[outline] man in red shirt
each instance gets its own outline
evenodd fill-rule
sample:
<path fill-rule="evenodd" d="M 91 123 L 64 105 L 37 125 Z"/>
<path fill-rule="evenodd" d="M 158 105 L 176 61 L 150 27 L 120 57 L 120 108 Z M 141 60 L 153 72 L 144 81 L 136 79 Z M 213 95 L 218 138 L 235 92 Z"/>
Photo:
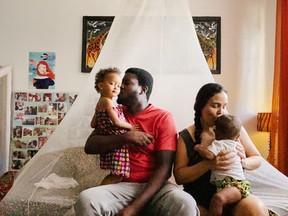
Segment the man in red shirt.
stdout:
<path fill-rule="evenodd" d="M 130 163 L 130 176 L 119 183 L 100 186 L 91 188 L 81 192 L 78 200 L 75 205 L 75 210 L 78 215 L 111 215 L 126 216 L 147 215 L 151 216 L 155 215 L 172 216 L 193 216 L 200 215 L 195 201 L 192 196 L 185 192 L 178 186 L 169 182 L 176 149 L 177 133 L 173 117 L 171 113 L 165 110 L 156 107 L 148 102 L 153 86 L 153 77 L 146 71 L 139 68 L 131 68 L 126 71 L 123 79 L 120 93 L 117 102 L 125 107 L 124 111 L 127 121 L 133 125 L 139 125 L 140 131 L 130 131 L 123 134 L 104 136 L 98 135 L 97 129 L 92 132 L 85 145 L 85 152 L 88 154 L 100 154 L 112 150 L 125 144 L 128 144 Z"/>

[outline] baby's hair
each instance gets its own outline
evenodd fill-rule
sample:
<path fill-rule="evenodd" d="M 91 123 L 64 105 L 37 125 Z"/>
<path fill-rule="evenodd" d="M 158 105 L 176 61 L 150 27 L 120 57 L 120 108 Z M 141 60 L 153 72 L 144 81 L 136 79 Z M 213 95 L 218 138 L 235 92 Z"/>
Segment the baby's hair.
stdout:
<path fill-rule="evenodd" d="M 100 90 L 98 86 L 99 83 L 104 81 L 105 78 L 107 74 L 114 73 L 118 74 L 120 75 L 121 73 L 119 69 L 115 67 L 109 67 L 111 68 L 101 69 L 100 70 L 96 75 L 95 78 L 95 88 L 98 93 L 100 92 Z"/>
<path fill-rule="evenodd" d="M 215 120 L 215 125 L 217 133 L 220 133 L 222 138 L 229 139 L 234 139 L 238 137 L 239 136 L 242 125 L 242 124 L 239 118 L 235 116 L 225 114 L 227 115 L 222 115 Z"/>

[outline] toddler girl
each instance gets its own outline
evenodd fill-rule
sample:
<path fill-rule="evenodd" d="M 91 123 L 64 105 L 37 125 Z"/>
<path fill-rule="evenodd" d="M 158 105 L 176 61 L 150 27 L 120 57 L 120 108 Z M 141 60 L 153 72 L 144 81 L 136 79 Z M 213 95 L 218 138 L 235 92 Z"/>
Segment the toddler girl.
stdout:
<path fill-rule="evenodd" d="M 96 75 L 95 80 L 95 88 L 98 93 L 100 93 L 100 97 L 98 101 L 95 109 L 95 113 L 91 121 L 91 128 L 97 128 L 100 134 L 103 135 L 120 134 L 125 132 L 128 130 L 136 130 L 137 127 L 130 124 L 126 122 L 121 105 L 114 106 L 112 99 L 120 94 L 121 80 L 120 73 L 119 69 L 115 68 L 109 68 L 105 69 L 101 69 Z M 118 148 L 110 152 L 104 154 L 100 154 L 100 169 L 110 169 L 111 173 L 102 180 L 101 185 L 121 182 L 124 176 L 129 178 L 130 170 L 129 159 L 129 155 L 127 145 L 125 145 L 120 148 Z"/>

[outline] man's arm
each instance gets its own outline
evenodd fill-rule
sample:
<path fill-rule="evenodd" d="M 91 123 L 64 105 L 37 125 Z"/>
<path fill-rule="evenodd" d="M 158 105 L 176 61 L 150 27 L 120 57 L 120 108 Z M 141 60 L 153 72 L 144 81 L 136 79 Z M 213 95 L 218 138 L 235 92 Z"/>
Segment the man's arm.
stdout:
<path fill-rule="evenodd" d="M 84 150 L 86 154 L 101 154 L 114 149 L 125 144 L 132 144 L 141 146 L 145 146 L 149 144 L 150 144 L 153 139 L 153 137 L 149 134 L 144 132 L 138 131 L 130 131 L 123 134 L 111 135 L 99 135 L 99 134 L 96 128 L 90 135 L 87 140 L 85 145 Z"/>
<path fill-rule="evenodd" d="M 158 163 L 159 161 L 157 168 L 149 181 L 143 190 L 133 202 L 117 214 L 117 216 L 130 215 L 137 215 L 139 212 L 147 202 L 148 201 L 163 187 L 166 182 L 170 177 L 171 176 L 172 166 L 175 156 L 175 151 L 166 150 L 164 151 L 158 151 L 157 153 Z"/>

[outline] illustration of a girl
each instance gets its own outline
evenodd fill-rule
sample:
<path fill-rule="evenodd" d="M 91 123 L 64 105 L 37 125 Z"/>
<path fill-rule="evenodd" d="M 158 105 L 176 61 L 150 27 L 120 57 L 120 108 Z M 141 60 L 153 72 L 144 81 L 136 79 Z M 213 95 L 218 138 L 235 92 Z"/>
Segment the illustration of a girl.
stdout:
<path fill-rule="evenodd" d="M 55 79 L 55 75 L 51 69 L 49 67 L 48 63 L 45 61 L 39 61 L 39 63 L 37 65 L 36 70 L 37 76 L 33 78 L 32 83 L 33 81 L 33 86 L 37 88 L 35 89 L 48 89 L 50 85 L 51 86 L 53 86 L 55 84 L 54 79 Z"/>

